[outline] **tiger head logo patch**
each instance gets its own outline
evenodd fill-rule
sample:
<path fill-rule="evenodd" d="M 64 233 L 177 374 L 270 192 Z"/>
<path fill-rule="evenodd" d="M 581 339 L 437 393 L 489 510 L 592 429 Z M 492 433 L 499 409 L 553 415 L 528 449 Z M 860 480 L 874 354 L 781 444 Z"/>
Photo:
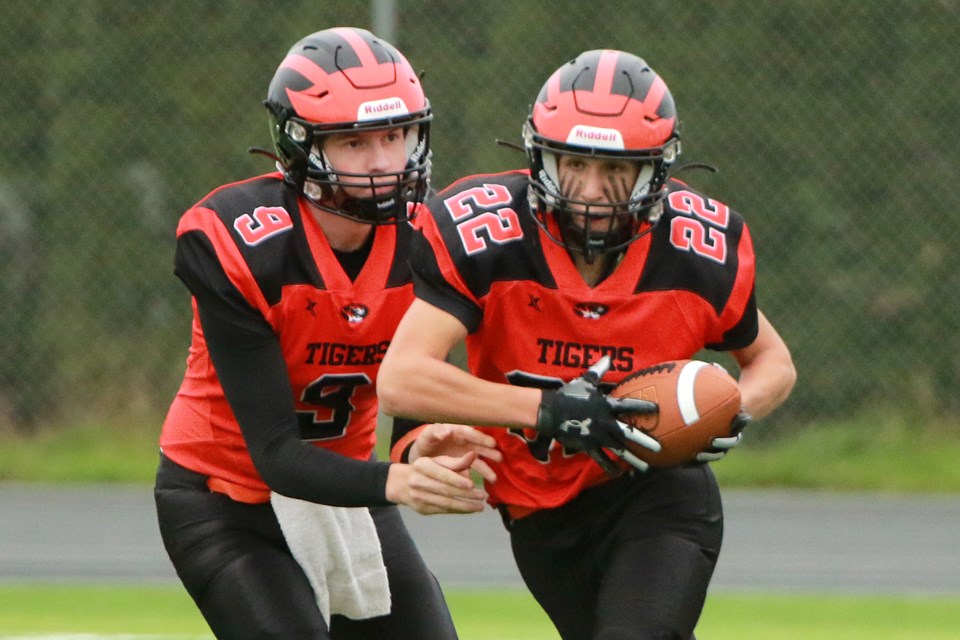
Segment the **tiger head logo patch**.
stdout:
<path fill-rule="evenodd" d="M 356 324 L 362 322 L 369 315 L 369 309 L 365 305 L 359 304 L 348 304 L 341 308 L 340 311 L 341 316 L 350 324 Z"/>
<path fill-rule="evenodd" d="M 594 303 L 578 303 L 574 305 L 574 312 L 577 316 L 588 319 L 598 319 L 607 313 L 610 308 L 606 305 Z"/>

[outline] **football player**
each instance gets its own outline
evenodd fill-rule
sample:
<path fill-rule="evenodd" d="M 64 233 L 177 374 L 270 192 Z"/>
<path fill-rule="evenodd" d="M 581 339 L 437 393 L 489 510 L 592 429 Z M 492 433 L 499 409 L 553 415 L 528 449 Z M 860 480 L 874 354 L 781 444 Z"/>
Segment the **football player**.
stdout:
<path fill-rule="evenodd" d="M 372 456 L 378 410 L 375 383 L 384 352 L 413 293 L 407 258 L 411 211 L 426 195 L 430 170 L 429 132 L 432 113 L 416 74 L 400 51 L 361 28 L 334 28 L 309 35 L 293 46 L 271 80 L 267 96 L 277 171 L 219 187 L 182 215 L 177 231 L 175 273 L 191 292 L 194 317 L 186 374 L 163 426 L 155 496 L 163 542 L 180 578 L 218 638 L 375 638 L 448 639 L 457 637 L 442 594 L 403 525 L 396 504 L 407 504 L 420 513 L 469 513 L 484 509 L 484 494 L 468 476 L 477 454 L 419 459 L 407 465 L 376 461 Z M 307 576 L 293 556 L 271 504 L 272 492 L 300 500 L 341 507 L 368 507 L 389 583 L 389 615 L 324 618 Z M 484 447 L 494 441 L 468 428 L 446 425 L 444 443 L 460 440 Z"/>
<path fill-rule="evenodd" d="M 593 50 L 563 65 L 544 83 L 522 132 L 528 166 L 522 170 L 463 178 L 429 200 L 415 222 L 419 233 L 412 256 L 417 298 L 401 322 L 381 369 L 378 385 L 383 409 L 391 415 L 478 425 L 496 439 L 504 461 L 491 463 L 497 482 L 487 482 L 489 501 L 503 514 L 521 576 L 564 639 L 692 638 L 721 546 L 723 521 L 719 489 L 707 461 L 717 459 L 737 443 L 748 414 L 761 419 L 785 401 L 796 376 L 788 348 L 755 303 L 753 246 L 744 219 L 725 203 L 669 176 L 680 154 L 680 128 L 674 101 L 663 79 L 638 56 L 616 50 Z M 622 414 L 656 410 L 642 401 L 627 403 L 606 398 L 602 391 L 637 369 L 668 360 L 690 358 L 703 348 L 730 352 L 739 365 L 743 411 L 733 426 L 737 435 L 716 441 L 695 463 L 651 469 L 624 449 L 629 438 L 655 451 L 660 444 L 621 423 Z M 444 450 L 414 430 L 394 439 L 392 457 L 405 461 Z M 465 339 L 469 373 L 445 361 L 447 353 Z"/>

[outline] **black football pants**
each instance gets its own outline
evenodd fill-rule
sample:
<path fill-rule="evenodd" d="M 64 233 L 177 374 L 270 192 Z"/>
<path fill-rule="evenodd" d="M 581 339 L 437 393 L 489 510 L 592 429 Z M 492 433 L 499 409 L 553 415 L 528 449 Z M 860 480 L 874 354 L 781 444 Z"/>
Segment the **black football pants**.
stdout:
<path fill-rule="evenodd" d="M 708 464 L 654 470 L 622 477 L 587 490 L 571 502 L 556 509 L 544 510 L 508 523 L 515 560 L 525 583 L 565 640 L 690 640 L 702 609 L 721 545 L 723 529 L 722 508 L 718 486 Z"/>
<path fill-rule="evenodd" d="M 289 551 L 270 504 L 245 504 L 206 489 L 205 478 L 162 456 L 154 490 L 161 535 L 174 568 L 217 638 L 227 640 L 266 639 L 305 640 L 393 638 L 415 640 L 449 640 L 458 638 L 436 578 L 429 572 L 407 531 L 395 506 L 370 508 L 380 538 L 391 591 L 391 613 L 386 616 L 356 621 L 334 614 L 329 626 L 321 615 L 309 581 Z"/>

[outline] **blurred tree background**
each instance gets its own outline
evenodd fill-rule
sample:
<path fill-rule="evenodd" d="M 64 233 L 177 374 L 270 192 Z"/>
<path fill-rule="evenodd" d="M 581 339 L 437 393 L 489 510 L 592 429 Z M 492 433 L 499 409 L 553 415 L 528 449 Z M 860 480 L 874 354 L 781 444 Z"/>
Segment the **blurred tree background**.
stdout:
<path fill-rule="evenodd" d="M 435 184 L 441 187 L 464 174 L 520 167 L 523 157 L 494 141 L 518 141 L 520 127 L 542 83 L 555 68 L 585 49 L 620 48 L 642 55 L 670 86 L 683 122 L 684 162 L 707 162 L 720 171 L 687 173 L 685 179 L 745 214 L 758 252 L 758 301 L 793 349 L 800 376 L 794 395 L 763 431 L 779 438 L 785 429 L 863 412 L 888 412 L 944 422 L 960 422 L 960 263 L 952 246 L 960 244 L 958 191 L 948 186 L 957 174 L 960 143 L 960 0 L 800 0 L 767 3 L 700 0 L 405 1 L 189 0 L 170 2 L 75 0 L 54 3 L 0 0 L 0 290 L 6 303 L 0 318 L 0 431 L 29 433 L 81 423 L 121 424 L 157 431 L 182 374 L 189 338 L 189 296 L 172 272 L 175 226 L 183 210 L 220 184 L 271 170 L 269 160 L 246 152 L 250 146 L 270 147 L 266 112 L 260 105 L 276 66 L 296 39 L 338 24 L 370 28 L 402 49 L 423 78 L 436 115 L 433 133 Z"/>

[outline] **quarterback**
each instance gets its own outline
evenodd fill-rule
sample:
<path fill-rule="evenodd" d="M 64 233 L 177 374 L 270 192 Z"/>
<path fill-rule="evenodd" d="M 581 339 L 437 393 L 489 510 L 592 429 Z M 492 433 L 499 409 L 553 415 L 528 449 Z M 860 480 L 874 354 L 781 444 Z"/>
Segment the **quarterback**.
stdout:
<path fill-rule="evenodd" d="M 191 293 L 194 316 L 186 373 L 163 426 L 155 495 L 161 535 L 178 575 L 218 639 L 397 638 L 446 640 L 457 637 L 442 594 L 405 528 L 396 505 L 405 503 L 421 513 L 468 513 L 483 509 L 483 494 L 466 475 L 476 461 L 475 452 L 396 464 L 372 458 L 378 409 L 374 385 L 386 348 L 413 293 L 408 265 L 409 213 L 427 193 L 430 170 L 429 130 L 432 114 L 416 73 L 398 50 L 363 29 L 334 28 L 309 35 L 294 45 L 277 69 L 266 94 L 278 170 L 217 188 L 182 215 L 177 231 L 175 271 Z M 362 590 L 352 587 L 370 576 Z"/>

